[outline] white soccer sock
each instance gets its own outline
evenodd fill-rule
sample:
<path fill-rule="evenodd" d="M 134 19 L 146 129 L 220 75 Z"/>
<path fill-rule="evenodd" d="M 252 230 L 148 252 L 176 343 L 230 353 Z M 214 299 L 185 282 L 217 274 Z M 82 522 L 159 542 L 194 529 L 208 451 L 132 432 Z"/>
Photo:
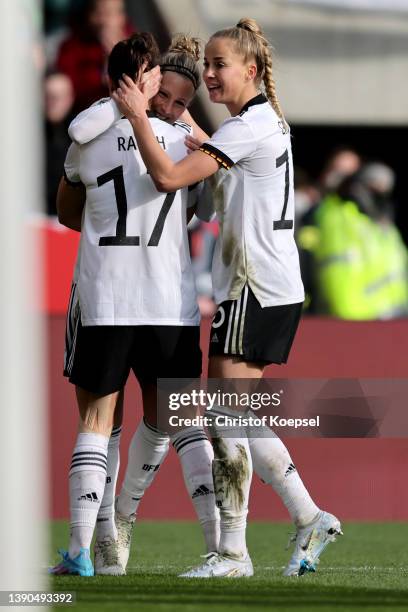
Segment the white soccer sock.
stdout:
<path fill-rule="evenodd" d="M 102 539 L 109 536 L 116 540 L 117 538 L 117 531 L 114 518 L 115 508 L 115 494 L 120 462 L 120 441 L 122 426 L 113 428 L 108 444 L 106 481 L 104 493 L 98 514 L 96 528 L 97 539 Z"/>
<path fill-rule="evenodd" d="M 182 467 L 185 484 L 194 506 L 204 535 L 207 552 L 214 552 L 218 550 L 220 534 L 220 524 L 219 511 L 215 504 L 215 500 L 212 470 L 212 464 L 214 457 L 213 449 L 202 427 L 189 427 L 171 436 L 171 441 L 178 454 Z"/>
<path fill-rule="evenodd" d="M 247 428 L 254 470 L 266 484 L 270 484 L 282 500 L 288 511 L 292 520 L 297 527 L 302 527 L 312 522 L 320 511 L 312 499 L 301 479 L 287 449 L 283 443 L 269 427 L 260 427 Z M 252 412 L 250 416 L 256 416 Z"/>
<path fill-rule="evenodd" d="M 124 482 L 119 496 L 117 502 L 117 509 L 118 513 L 126 517 L 131 518 L 135 517 L 140 501 L 145 491 L 151 484 L 160 466 L 166 457 L 169 447 L 169 436 L 149 424 L 143 419 L 140 423 L 130 443 L 128 457 L 128 462 Z"/>
<path fill-rule="evenodd" d="M 103 435 L 94 433 L 79 433 L 73 453 L 69 477 L 71 529 L 71 535 L 69 549 L 69 556 L 74 559 L 79 553 L 81 548 L 90 548 L 91 542 L 100 505 L 104 492 L 106 477 L 107 451 L 109 438 Z"/>
<path fill-rule="evenodd" d="M 246 539 L 246 524 L 250 486 L 252 478 L 252 460 L 245 429 L 236 427 L 232 428 L 226 427 L 215 427 L 213 433 L 213 444 L 214 452 L 213 473 L 216 503 L 220 510 L 221 535 L 220 540 L 219 553 L 243 559 L 247 554 Z"/>

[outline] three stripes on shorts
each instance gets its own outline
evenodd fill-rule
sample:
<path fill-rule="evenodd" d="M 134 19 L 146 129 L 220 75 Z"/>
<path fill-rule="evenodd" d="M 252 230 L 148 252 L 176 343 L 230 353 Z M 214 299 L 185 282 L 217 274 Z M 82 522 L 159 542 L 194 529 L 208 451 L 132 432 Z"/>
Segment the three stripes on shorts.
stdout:
<path fill-rule="evenodd" d="M 243 354 L 243 341 L 245 317 L 249 290 L 246 284 L 239 298 L 239 299 L 233 301 L 230 309 L 227 329 L 224 350 L 225 354 Z"/>

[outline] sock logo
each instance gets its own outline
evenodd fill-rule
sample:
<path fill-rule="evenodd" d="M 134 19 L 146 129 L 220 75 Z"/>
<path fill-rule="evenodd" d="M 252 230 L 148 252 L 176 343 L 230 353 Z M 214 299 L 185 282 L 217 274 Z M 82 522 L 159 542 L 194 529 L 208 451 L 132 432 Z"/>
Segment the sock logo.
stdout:
<path fill-rule="evenodd" d="M 94 502 L 99 502 L 99 499 L 95 491 L 91 493 L 87 493 L 83 495 L 82 495 L 78 498 L 78 501 L 82 500 Z"/>
<path fill-rule="evenodd" d="M 219 342 L 219 340 L 217 335 L 214 331 L 214 333 L 211 338 L 211 342 Z"/>
<path fill-rule="evenodd" d="M 145 471 L 156 471 L 159 469 L 160 465 L 154 465 L 144 464 L 142 468 Z"/>
<path fill-rule="evenodd" d="M 297 471 L 295 465 L 292 463 L 291 463 L 285 473 L 285 477 L 286 477 L 292 473 L 296 471 Z"/>
<path fill-rule="evenodd" d="M 111 477 L 109 476 L 107 476 L 106 480 L 106 484 L 110 484 L 111 482 Z"/>
<path fill-rule="evenodd" d="M 211 490 L 204 485 L 200 485 L 193 494 L 192 497 L 192 499 L 196 498 L 200 496 L 205 496 L 211 494 L 215 493 L 213 492 L 215 491 Z"/>

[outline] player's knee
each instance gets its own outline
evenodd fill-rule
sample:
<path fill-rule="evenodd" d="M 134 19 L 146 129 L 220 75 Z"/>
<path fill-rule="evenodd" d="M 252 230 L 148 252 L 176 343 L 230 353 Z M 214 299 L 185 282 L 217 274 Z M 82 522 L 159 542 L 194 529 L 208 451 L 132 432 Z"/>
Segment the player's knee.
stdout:
<path fill-rule="evenodd" d="M 88 406 L 86 409 L 80 410 L 80 418 L 79 429 L 81 433 L 95 433 L 110 437 L 113 425 L 113 412 L 102 409 L 95 406 Z"/>

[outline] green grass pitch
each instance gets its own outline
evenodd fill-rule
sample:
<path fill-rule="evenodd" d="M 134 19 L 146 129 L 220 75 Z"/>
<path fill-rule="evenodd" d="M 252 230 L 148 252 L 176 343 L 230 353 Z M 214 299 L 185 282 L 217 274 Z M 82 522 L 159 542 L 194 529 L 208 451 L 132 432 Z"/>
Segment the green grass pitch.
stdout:
<path fill-rule="evenodd" d="M 408 610 L 408 525 L 403 523 L 351 523 L 343 525 L 345 535 L 329 546 L 323 555 L 317 573 L 298 578 L 282 578 L 281 573 L 290 553 L 285 548 L 291 527 L 287 524 L 265 523 L 250 523 L 248 530 L 248 545 L 254 565 L 255 574 L 254 578 L 234 579 L 190 580 L 177 578 L 177 574 L 200 561 L 199 555 L 203 553 L 202 538 L 198 524 L 186 522 L 151 522 L 141 521 L 135 525 L 127 576 L 83 578 L 63 576 L 52 578 L 51 588 L 56 591 L 70 590 L 77 592 L 77 604 L 69 608 L 77 612 L 96 610 L 103 612 L 202 612 L 242 612 L 252 610 L 265 610 L 302 612 L 357 611 L 396 612 Z M 53 552 L 49 561 L 56 562 L 60 559 L 55 552 L 58 547 L 66 547 L 68 539 L 67 523 L 55 522 L 52 527 Z"/>

